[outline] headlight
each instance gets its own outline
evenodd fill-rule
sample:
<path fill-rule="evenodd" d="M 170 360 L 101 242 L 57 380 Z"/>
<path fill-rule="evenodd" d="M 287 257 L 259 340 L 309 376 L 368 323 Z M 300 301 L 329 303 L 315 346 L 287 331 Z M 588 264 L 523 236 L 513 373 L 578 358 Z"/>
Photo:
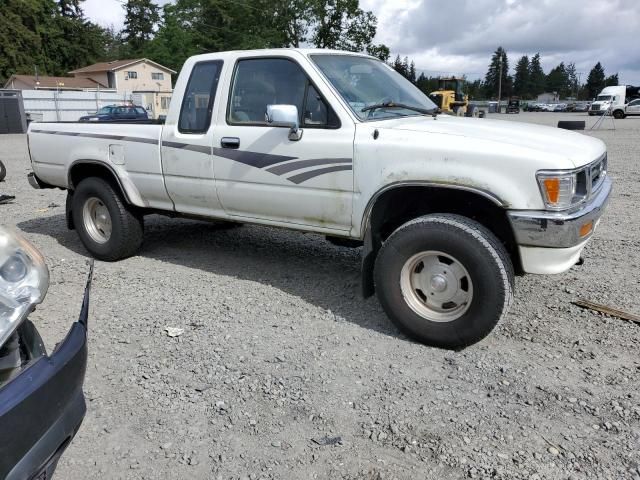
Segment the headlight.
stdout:
<path fill-rule="evenodd" d="M 587 186 L 587 174 L 585 169 L 571 172 L 556 172 L 550 171 L 538 172 L 537 179 L 543 199 L 547 208 L 554 210 L 560 210 L 569 208 L 582 202 L 587 196 L 588 191 Z"/>
<path fill-rule="evenodd" d="M 46 294 L 49 284 L 49 273 L 43 257 L 36 248 L 15 232 L 0 225 L 0 346 L 4 344 L 8 338 L 22 322 L 32 311 L 34 306 L 42 302 Z"/>

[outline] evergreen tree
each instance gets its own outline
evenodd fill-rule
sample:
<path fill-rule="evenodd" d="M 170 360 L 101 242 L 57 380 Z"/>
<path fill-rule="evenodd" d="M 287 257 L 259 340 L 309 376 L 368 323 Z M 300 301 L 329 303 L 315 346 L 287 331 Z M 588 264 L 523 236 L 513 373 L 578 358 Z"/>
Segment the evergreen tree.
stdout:
<path fill-rule="evenodd" d="M 579 82 L 578 75 L 576 70 L 575 63 L 571 62 L 566 67 L 566 71 L 568 79 L 570 92 L 569 91 L 569 96 L 576 97 L 578 96 L 580 87 Z"/>
<path fill-rule="evenodd" d="M 593 67 L 588 76 L 586 83 L 586 87 L 588 95 L 588 98 L 595 98 L 602 89 L 606 86 L 605 79 L 605 72 L 600 62 L 596 62 L 598 63 Z"/>
<path fill-rule="evenodd" d="M 58 0 L 58 6 L 60 14 L 65 17 L 70 17 L 75 18 L 82 17 L 83 13 L 80 5 L 84 0 Z"/>
<path fill-rule="evenodd" d="M 406 73 L 404 69 L 404 66 L 399 54 L 398 54 L 395 59 L 392 65 L 393 67 L 396 71 L 406 77 Z"/>
<path fill-rule="evenodd" d="M 530 63 L 529 72 L 529 79 L 530 85 L 529 90 L 529 94 L 531 98 L 536 98 L 539 94 L 544 93 L 546 84 L 546 76 L 542 68 L 541 63 L 541 58 L 539 53 L 536 53 L 531 59 Z"/>
<path fill-rule="evenodd" d="M 562 98 L 566 98 L 571 90 L 569 78 L 566 68 L 562 61 L 559 65 L 550 71 L 547 77 L 546 90 L 550 92 L 555 92 Z"/>
<path fill-rule="evenodd" d="M 616 74 L 609 76 L 605 79 L 605 86 L 618 86 L 619 84 L 619 77 L 617 73 Z"/>
<path fill-rule="evenodd" d="M 159 7 L 151 0 L 127 0 L 126 4 L 122 7 L 125 9 L 125 17 L 124 28 L 122 32 L 123 38 L 127 45 L 131 56 L 138 56 L 142 54 L 145 47 L 151 39 L 160 20 Z"/>
<path fill-rule="evenodd" d="M 416 75 L 416 73 L 415 62 L 412 60 L 409 67 L 408 76 L 407 78 L 413 83 L 415 84 L 417 80 Z"/>
<path fill-rule="evenodd" d="M 524 98 L 529 98 L 531 85 L 530 84 L 530 63 L 527 55 L 521 57 L 516 66 L 515 70 L 513 90 L 514 88 L 514 94 Z"/>
<path fill-rule="evenodd" d="M 501 90 L 502 99 L 508 97 L 511 93 L 511 78 L 508 73 L 509 69 L 508 59 L 506 51 L 500 46 L 493 54 L 488 70 L 486 74 L 484 83 L 486 96 L 489 97 L 497 98 L 500 88 Z M 501 78 L 501 82 L 499 81 L 500 77 L 500 70 L 502 73 Z"/>

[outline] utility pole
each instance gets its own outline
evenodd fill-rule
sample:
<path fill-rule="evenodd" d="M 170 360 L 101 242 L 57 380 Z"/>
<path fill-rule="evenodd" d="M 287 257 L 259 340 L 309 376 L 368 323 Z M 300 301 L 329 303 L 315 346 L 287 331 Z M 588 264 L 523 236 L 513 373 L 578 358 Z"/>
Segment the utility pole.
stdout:
<path fill-rule="evenodd" d="M 500 103 L 501 101 L 502 80 L 503 58 L 502 54 L 500 54 L 499 61 L 499 69 L 498 90 L 498 100 L 497 113 L 501 113 Z"/>

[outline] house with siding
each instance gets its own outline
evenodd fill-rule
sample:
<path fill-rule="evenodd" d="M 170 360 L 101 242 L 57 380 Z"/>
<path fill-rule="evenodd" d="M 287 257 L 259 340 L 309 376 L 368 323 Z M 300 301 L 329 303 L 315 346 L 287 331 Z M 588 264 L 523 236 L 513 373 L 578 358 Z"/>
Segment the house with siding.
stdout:
<path fill-rule="evenodd" d="M 68 72 L 75 78 L 88 80 L 95 82 L 105 88 L 114 89 L 120 92 L 140 93 L 143 100 L 143 107 L 148 110 L 151 116 L 156 117 L 167 113 L 172 93 L 172 77 L 176 72 L 153 61 L 145 58 L 136 59 L 116 60 L 108 62 L 101 62 Z"/>

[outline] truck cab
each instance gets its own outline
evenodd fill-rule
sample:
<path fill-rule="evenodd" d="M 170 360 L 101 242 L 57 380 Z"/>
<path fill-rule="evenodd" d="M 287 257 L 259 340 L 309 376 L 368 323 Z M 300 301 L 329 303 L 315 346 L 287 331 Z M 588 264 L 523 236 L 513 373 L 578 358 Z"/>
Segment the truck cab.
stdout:
<path fill-rule="evenodd" d="M 588 112 L 590 116 L 608 114 L 619 109 L 623 109 L 626 102 L 626 86 L 610 86 L 603 89 L 592 103 Z"/>

